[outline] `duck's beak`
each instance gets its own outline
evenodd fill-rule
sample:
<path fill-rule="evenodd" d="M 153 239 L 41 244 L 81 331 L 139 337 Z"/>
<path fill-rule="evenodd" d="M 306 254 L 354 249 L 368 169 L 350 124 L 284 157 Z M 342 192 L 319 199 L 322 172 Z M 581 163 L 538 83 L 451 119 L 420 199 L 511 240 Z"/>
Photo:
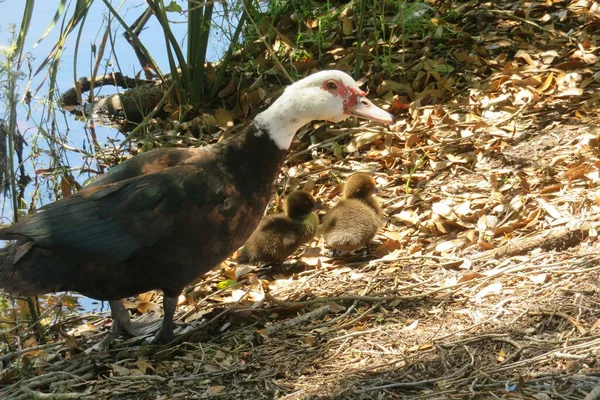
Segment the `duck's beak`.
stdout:
<path fill-rule="evenodd" d="M 348 114 L 359 117 L 375 121 L 389 125 L 395 123 L 395 118 L 391 114 L 376 106 L 366 97 L 356 94 L 353 101 L 347 102 L 351 104 L 345 105 L 345 110 Z"/>

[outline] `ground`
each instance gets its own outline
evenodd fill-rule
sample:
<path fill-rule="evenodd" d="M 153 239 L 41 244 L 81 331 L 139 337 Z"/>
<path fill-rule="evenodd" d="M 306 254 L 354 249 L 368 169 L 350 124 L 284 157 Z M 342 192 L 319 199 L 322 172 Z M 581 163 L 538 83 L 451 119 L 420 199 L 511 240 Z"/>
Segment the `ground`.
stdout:
<path fill-rule="evenodd" d="M 109 353 L 87 355 L 82 351 L 100 340 L 110 322 L 106 315 L 77 315 L 55 325 L 60 341 L 2 355 L 6 367 L 0 378 L 2 398 L 170 399 L 174 398 L 385 399 L 600 399 L 600 300 L 599 289 L 600 136 L 598 130 L 598 16 L 595 2 L 550 2 L 466 4 L 454 21 L 435 19 L 448 4 L 435 4 L 433 35 L 406 48 L 393 41 L 393 66 L 400 64 L 400 48 L 407 56 L 397 69 L 363 74 L 372 98 L 395 113 L 399 122 L 388 130 L 376 124 L 356 126 L 353 121 L 334 128 L 324 124 L 305 128 L 300 135 L 317 137 L 315 145 L 299 141 L 282 172 L 280 185 L 312 189 L 317 198 L 331 207 L 337 201 L 341 183 L 353 170 L 373 171 L 386 222 L 368 251 L 331 258 L 318 238 L 283 267 L 243 267 L 229 260 L 187 291 L 178 310 L 180 339 L 166 347 L 152 347 L 139 338 L 118 342 Z M 160 316 L 160 294 L 151 293 L 128 302 L 128 308 L 141 320 Z M 347 61 L 342 55 L 330 58 L 342 69 Z"/>

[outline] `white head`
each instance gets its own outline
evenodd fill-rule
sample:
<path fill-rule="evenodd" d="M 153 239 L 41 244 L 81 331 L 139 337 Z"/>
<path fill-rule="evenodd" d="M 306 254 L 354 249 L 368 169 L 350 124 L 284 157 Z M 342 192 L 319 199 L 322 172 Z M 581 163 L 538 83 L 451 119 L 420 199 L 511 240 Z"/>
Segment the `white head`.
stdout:
<path fill-rule="evenodd" d="M 326 70 L 311 75 L 287 87 L 283 94 L 265 111 L 258 115 L 254 120 L 266 130 L 280 149 L 288 149 L 295 134 L 300 127 L 313 120 L 325 120 L 338 123 L 352 115 L 388 124 L 393 123 L 394 119 L 392 115 L 374 105 L 366 96 L 355 81 L 346 73 L 335 70 Z"/>

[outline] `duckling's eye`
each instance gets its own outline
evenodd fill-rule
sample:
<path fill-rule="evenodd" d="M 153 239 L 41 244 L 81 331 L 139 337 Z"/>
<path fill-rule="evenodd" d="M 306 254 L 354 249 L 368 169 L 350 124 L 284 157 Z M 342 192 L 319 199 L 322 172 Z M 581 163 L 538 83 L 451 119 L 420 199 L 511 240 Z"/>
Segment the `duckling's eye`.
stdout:
<path fill-rule="evenodd" d="M 337 90 L 337 84 L 333 81 L 328 81 L 326 85 L 327 89 L 331 91 Z"/>

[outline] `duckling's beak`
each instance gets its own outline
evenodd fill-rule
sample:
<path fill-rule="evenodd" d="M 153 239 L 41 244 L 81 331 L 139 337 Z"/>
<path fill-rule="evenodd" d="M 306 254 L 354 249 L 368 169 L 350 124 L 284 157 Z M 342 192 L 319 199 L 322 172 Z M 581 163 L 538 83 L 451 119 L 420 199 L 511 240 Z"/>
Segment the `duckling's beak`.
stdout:
<path fill-rule="evenodd" d="M 351 115 L 383 123 L 389 125 L 393 124 L 395 120 L 394 116 L 373 104 L 366 96 L 356 93 L 344 104 L 345 112 Z"/>

